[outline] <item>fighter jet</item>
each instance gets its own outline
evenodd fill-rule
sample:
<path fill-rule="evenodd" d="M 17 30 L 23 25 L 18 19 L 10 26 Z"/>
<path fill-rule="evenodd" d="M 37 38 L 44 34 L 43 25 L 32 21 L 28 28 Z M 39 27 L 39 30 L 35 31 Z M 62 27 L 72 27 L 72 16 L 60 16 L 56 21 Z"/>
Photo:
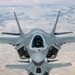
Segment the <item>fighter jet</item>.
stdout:
<path fill-rule="evenodd" d="M 18 69 L 25 69 L 28 73 L 30 75 L 49 75 L 49 74 L 51 70 L 51 69 L 56 68 L 68 66 L 71 66 L 71 63 L 50 63 L 52 62 L 59 61 L 54 58 L 56 58 L 59 51 L 60 48 L 61 50 L 61 47 L 63 44 L 75 42 L 75 36 L 57 36 L 59 35 L 68 34 L 73 32 L 66 32 L 56 33 L 56 28 L 58 21 L 60 13 L 60 11 L 59 11 L 57 16 L 55 24 L 51 32 L 52 33 L 48 33 L 41 29 L 33 29 L 33 30 L 26 34 L 23 32 L 20 26 L 16 13 L 14 11 L 14 15 L 19 29 L 19 33 L 14 33 L 2 32 L 2 34 L 7 35 L 13 35 L 13 37 L 0 37 L 0 43 L 4 43 L 13 45 L 18 53 L 19 57 L 24 60 L 22 61 L 18 61 L 22 63 L 20 64 L 16 64 L 8 65 L 4 66 L 7 68 Z M 25 64 L 22 64 L 23 63 Z"/>

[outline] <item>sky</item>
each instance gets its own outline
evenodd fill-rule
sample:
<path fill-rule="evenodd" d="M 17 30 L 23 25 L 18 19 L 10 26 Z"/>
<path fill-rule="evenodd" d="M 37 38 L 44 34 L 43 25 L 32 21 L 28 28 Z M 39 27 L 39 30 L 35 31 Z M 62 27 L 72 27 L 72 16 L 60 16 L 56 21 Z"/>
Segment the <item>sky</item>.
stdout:
<path fill-rule="evenodd" d="M 71 4 L 75 4 L 75 0 L 0 0 L 0 5 L 7 5 L 5 4 L 10 5 L 14 5 L 12 4 L 16 5 L 14 4 L 18 5 L 22 4 L 20 5 L 24 4 L 22 5 L 27 4 L 37 4 L 46 3 L 50 3 L 57 4 L 55 3 L 62 4 L 66 4 L 64 3 Z"/>

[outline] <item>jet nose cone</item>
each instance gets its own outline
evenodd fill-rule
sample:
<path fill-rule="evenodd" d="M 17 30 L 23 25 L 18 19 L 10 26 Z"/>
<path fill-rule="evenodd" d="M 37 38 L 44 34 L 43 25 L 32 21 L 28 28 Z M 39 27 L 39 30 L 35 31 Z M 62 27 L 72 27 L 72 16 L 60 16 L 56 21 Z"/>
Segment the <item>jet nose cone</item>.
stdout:
<path fill-rule="evenodd" d="M 37 53 L 34 53 L 31 57 L 32 60 L 35 65 L 38 66 L 42 65 L 45 59 L 45 55 L 44 54 L 40 52 L 35 52 Z"/>

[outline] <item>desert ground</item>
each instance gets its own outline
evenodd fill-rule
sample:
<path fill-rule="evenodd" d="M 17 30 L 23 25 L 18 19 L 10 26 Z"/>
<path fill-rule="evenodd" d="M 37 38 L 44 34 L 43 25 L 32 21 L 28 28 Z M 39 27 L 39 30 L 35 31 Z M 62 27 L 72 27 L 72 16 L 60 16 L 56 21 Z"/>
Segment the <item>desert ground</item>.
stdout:
<path fill-rule="evenodd" d="M 49 33 L 52 29 L 54 25 L 57 14 L 60 9 L 61 13 L 61 14 L 57 28 L 58 33 L 59 32 L 66 31 L 72 31 L 74 32 L 73 34 L 69 34 L 70 37 L 71 35 L 75 36 L 75 10 L 75 6 L 71 6 L 67 7 L 65 6 L 61 7 L 59 6 L 55 7 L 53 6 L 49 6 L 41 7 L 43 6 L 37 7 L 21 7 L 23 6 L 19 7 L 12 7 L 14 6 L 8 7 L 8 6 L 6 7 L 0 6 L 0 33 L 4 31 L 9 32 L 18 32 L 18 30 L 14 17 L 13 12 L 16 11 L 18 17 L 21 25 L 21 27 L 25 33 L 26 33 L 33 29 L 38 27 L 39 28 L 40 28 Z M 0 75 L 28 75 L 27 71 L 24 70 L 10 69 L 5 68 L 5 65 L 8 64 L 22 64 L 17 61 L 22 60 L 19 57 L 17 52 L 13 46 L 8 44 L 1 44 L 0 42 Z M 60 68 L 52 69 L 50 75 L 75 75 L 75 43 L 72 43 L 68 44 L 64 44 L 59 51 L 59 52 L 56 59 L 60 60 L 58 61 L 54 62 L 56 63 L 72 63 L 72 66 Z M 1 34 L 0 34 L 0 36 L 6 36 Z M 66 36 L 68 35 L 64 35 L 62 36 Z M 21 12 L 20 10 L 21 8 Z"/>
<path fill-rule="evenodd" d="M 22 59 L 19 59 L 19 57 L 16 50 L 15 50 L 13 46 L 5 44 L 0 44 L 0 75 L 27 75 L 27 71 L 23 70 L 19 70 L 15 69 L 16 70 L 12 69 L 9 69 L 5 68 L 5 65 L 8 64 L 19 64 L 19 62 L 18 61 Z M 71 43 L 73 44 L 67 44 L 62 46 L 62 47 L 59 51 L 58 55 L 56 59 L 60 60 L 56 62 L 54 63 L 72 63 L 72 66 L 60 68 L 52 69 L 50 75 L 74 75 L 75 73 L 75 43 Z"/>

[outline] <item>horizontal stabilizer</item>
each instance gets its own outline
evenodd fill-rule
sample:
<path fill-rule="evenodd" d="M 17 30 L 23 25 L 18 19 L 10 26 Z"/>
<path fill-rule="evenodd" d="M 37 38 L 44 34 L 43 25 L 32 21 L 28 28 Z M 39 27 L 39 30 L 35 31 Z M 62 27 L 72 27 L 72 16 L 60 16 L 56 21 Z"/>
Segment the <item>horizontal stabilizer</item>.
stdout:
<path fill-rule="evenodd" d="M 55 62 L 59 60 L 57 60 L 48 60 L 48 62 Z"/>
<path fill-rule="evenodd" d="M 24 63 L 29 63 L 29 61 L 19 61 L 17 62 Z"/>
<path fill-rule="evenodd" d="M 57 63 L 53 64 L 47 64 L 52 68 L 58 68 L 63 67 L 72 66 L 72 64 L 70 63 Z"/>
<path fill-rule="evenodd" d="M 18 64 L 14 65 L 8 65 L 4 66 L 7 68 L 14 69 L 23 69 L 28 70 L 29 66 L 29 64 L 19 65 L 21 64 L 17 65 Z"/>
<path fill-rule="evenodd" d="M 74 32 L 63 32 L 59 33 L 53 33 L 56 35 L 68 34 L 72 33 Z"/>
<path fill-rule="evenodd" d="M 17 36 L 21 34 L 19 33 L 14 33 L 2 32 L 2 34 L 10 35 L 14 35 Z"/>

